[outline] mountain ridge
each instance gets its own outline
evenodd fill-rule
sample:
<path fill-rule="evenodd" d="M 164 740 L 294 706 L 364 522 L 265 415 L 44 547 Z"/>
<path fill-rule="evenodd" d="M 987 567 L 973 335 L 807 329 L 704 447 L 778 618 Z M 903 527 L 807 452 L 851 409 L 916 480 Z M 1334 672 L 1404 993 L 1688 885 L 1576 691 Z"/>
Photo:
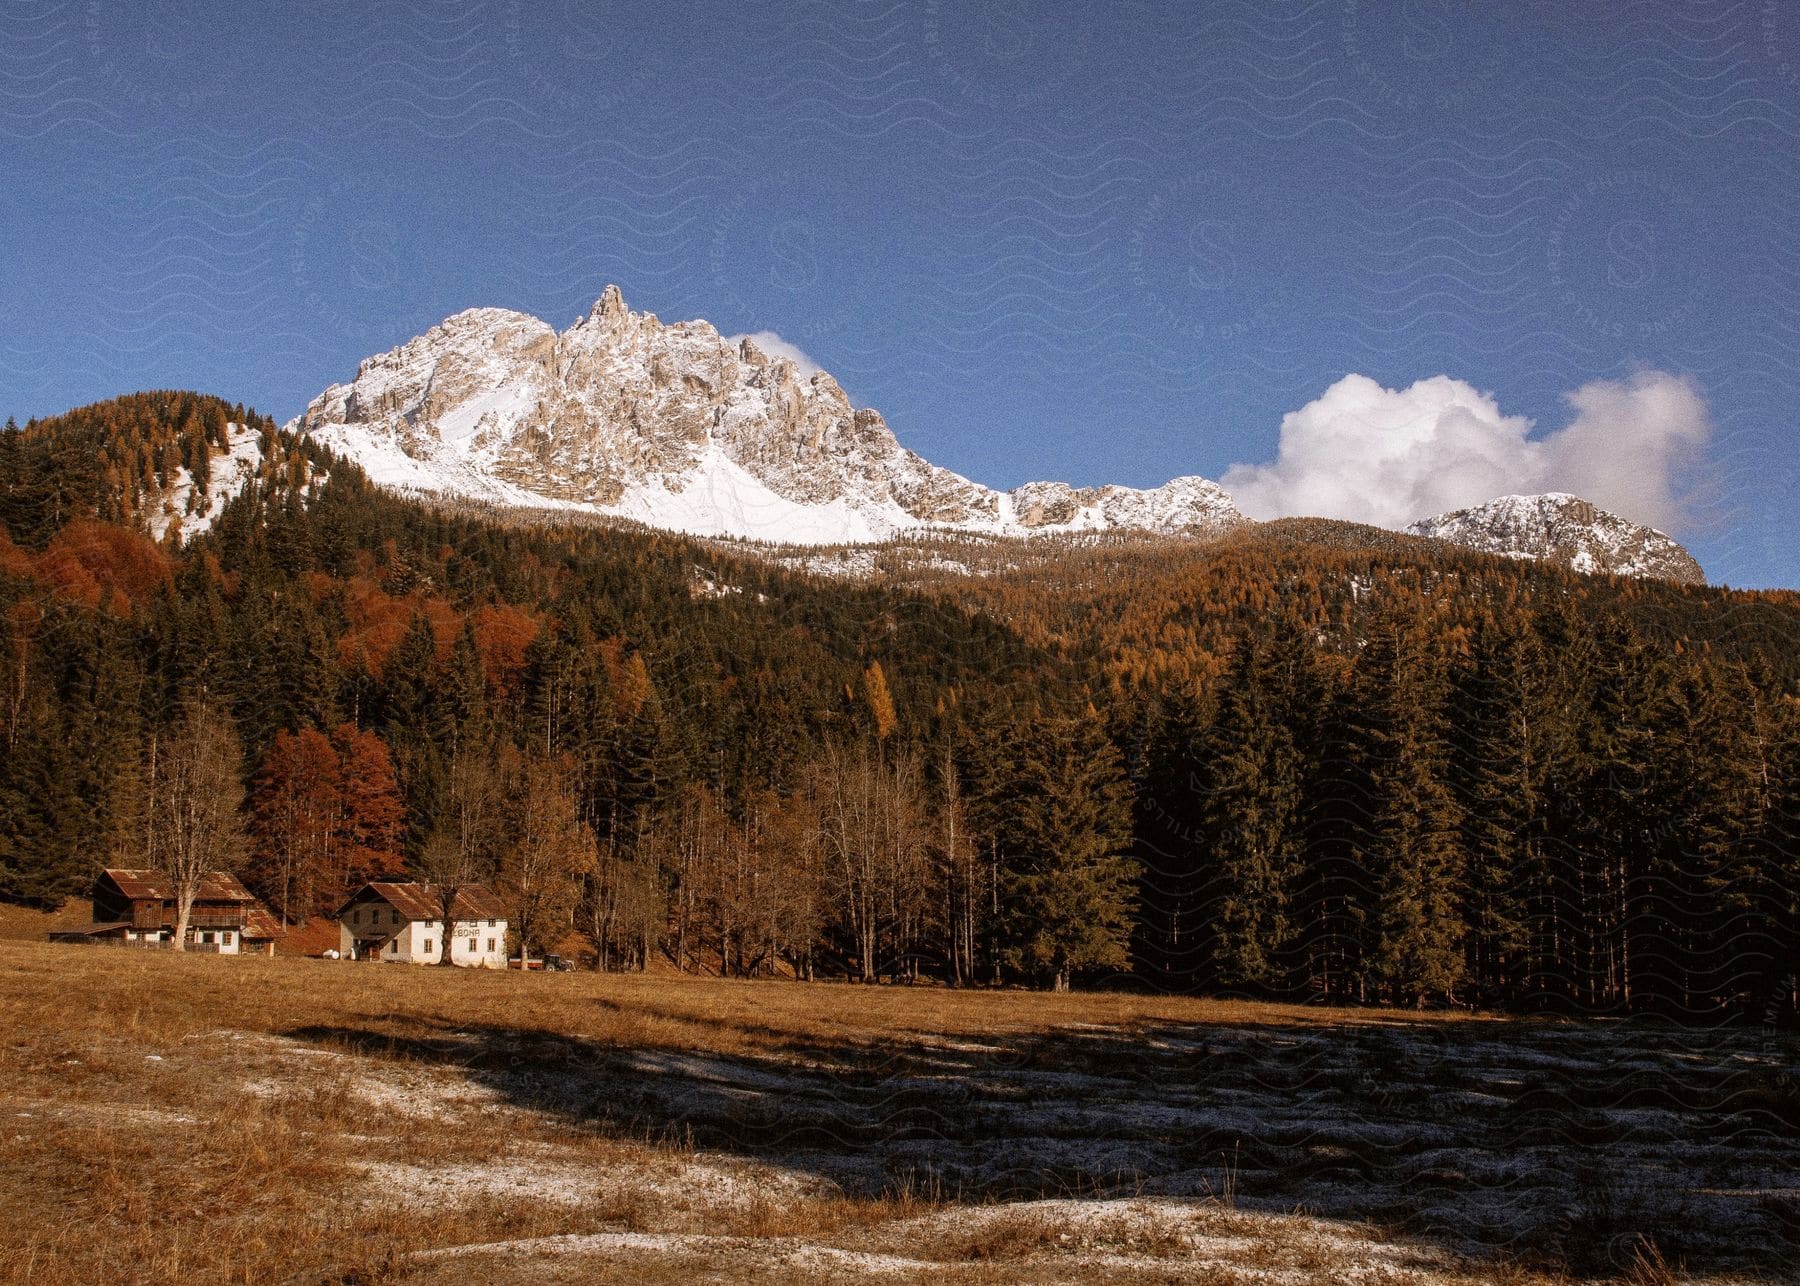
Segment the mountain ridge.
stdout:
<path fill-rule="evenodd" d="M 363 360 L 352 382 L 330 386 L 287 426 L 356 461 L 376 482 L 398 489 L 604 513 L 690 534 L 821 544 L 876 542 L 903 530 L 927 526 L 1003 536 L 1130 527 L 1164 533 L 1225 531 L 1246 521 L 1215 482 L 1188 476 L 1151 489 L 1035 482 L 1002 493 L 935 465 L 900 445 L 877 410 L 855 407 L 828 371 L 804 378 L 790 358 L 765 354 L 748 336 L 732 346 L 705 320 L 663 324 L 654 314 L 630 312 L 616 286 L 609 286 L 589 313 L 560 334 L 540 319 L 503 309 L 467 309 L 393 350 Z"/>
<path fill-rule="evenodd" d="M 405 492 L 602 515 L 686 534 L 802 546 L 861 545 L 932 530 L 999 537 L 1139 531 L 1162 536 L 1215 537 L 1250 523 L 1216 481 L 1187 475 L 1150 489 L 1032 481 L 1003 492 L 936 465 L 903 446 L 877 410 L 856 407 L 829 371 L 805 375 L 791 358 L 765 353 L 749 335 L 730 342 L 704 319 L 670 323 L 629 309 L 618 286 L 609 284 L 591 309 L 564 332 L 529 314 L 492 307 L 463 310 L 398 347 L 363 359 L 351 381 L 330 386 L 287 426 L 359 464 L 377 484 Z M 1700 565 L 1673 539 L 1561 492 L 1538 497 L 1508 497 L 1415 521 L 1405 531 L 1504 556 L 1550 559 L 1577 570 L 1704 583 Z"/>
<path fill-rule="evenodd" d="M 1442 540 L 1481 552 L 1548 560 L 1578 572 L 1657 578 L 1683 584 L 1705 584 L 1705 573 L 1689 551 L 1662 531 L 1624 519 L 1576 495 L 1555 492 L 1533 495 L 1510 495 L 1410 523 L 1408 533 Z"/>

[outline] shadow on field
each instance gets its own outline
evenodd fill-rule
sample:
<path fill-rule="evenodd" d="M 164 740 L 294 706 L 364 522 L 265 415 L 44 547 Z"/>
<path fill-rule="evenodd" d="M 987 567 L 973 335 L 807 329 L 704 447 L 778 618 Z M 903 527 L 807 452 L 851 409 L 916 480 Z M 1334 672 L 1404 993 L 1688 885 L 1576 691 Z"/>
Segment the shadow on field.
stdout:
<path fill-rule="evenodd" d="M 1800 1054 L 1794 1038 L 1746 1031 L 1687 1031 L 1617 1022 L 1360 1023 L 1352 1025 L 1154 1024 L 1125 1028 L 1066 1028 L 1028 1036 L 959 1038 L 913 1035 L 883 1043 L 790 1043 L 756 1056 L 612 1045 L 529 1030 L 398 1021 L 359 1027 L 302 1027 L 285 1035 L 373 1056 L 449 1066 L 515 1104 L 609 1134 L 720 1150 L 824 1177 L 855 1196 L 910 1190 L 960 1200 L 1140 1194 L 1214 1198 L 1246 1208 L 1371 1221 L 1395 1233 L 1583 1275 L 1624 1271 L 1648 1242 L 1672 1265 L 1784 1278 L 1800 1260 Z"/>

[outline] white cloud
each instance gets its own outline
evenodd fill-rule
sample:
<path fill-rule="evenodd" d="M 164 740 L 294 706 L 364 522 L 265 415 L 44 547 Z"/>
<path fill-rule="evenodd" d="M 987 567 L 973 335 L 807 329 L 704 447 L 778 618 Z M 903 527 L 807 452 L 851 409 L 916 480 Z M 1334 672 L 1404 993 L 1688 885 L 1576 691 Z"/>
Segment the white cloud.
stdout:
<path fill-rule="evenodd" d="M 796 345 L 786 340 L 774 331 L 765 330 L 726 337 L 726 342 L 735 346 L 743 339 L 749 338 L 757 348 L 770 357 L 786 358 L 794 363 L 799 374 L 804 378 L 809 378 L 822 369 L 809 355 Z"/>
<path fill-rule="evenodd" d="M 1502 495 L 1562 491 L 1576 494 L 1634 521 L 1669 530 L 1683 523 L 1682 473 L 1713 431 L 1703 397 L 1690 379 L 1648 369 L 1621 381 L 1594 381 L 1565 396 L 1575 416 L 1563 429 L 1533 438 L 1531 419 L 1503 414 L 1494 397 L 1446 375 L 1421 380 L 1402 390 L 1388 390 L 1364 375 L 1346 375 L 1310 404 L 1283 417 L 1275 462 L 1233 465 L 1220 480 L 1244 513 L 1258 519 L 1301 515 L 1338 518 L 1398 529 L 1420 518 L 1487 501 Z"/>

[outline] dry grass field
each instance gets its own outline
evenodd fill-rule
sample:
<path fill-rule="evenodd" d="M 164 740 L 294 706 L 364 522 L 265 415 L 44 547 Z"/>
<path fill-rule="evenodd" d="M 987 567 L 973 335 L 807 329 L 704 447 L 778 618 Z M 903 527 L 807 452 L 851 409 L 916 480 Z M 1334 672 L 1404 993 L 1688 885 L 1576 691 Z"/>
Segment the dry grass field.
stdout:
<path fill-rule="evenodd" d="M 1781 1280 L 1800 1262 L 1800 1057 L 1791 1037 L 1333 1011 L 1115 995 L 994 993 L 580 974 L 498 974 L 308 960 L 169 955 L 0 940 L 0 1114 L 11 1137 L 0 1176 L 0 1275 L 17 1280 L 550 1281 L 566 1280 L 1345 1281 Z"/>

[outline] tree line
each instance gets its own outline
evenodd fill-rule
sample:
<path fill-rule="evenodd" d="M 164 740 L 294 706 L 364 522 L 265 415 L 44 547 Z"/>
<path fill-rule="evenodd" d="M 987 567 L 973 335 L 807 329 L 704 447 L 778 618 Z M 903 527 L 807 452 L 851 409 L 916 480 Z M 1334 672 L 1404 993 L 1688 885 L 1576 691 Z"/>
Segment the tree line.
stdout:
<path fill-rule="evenodd" d="M 1755 669 L 1636 632 L 1620 622 L 1585 620 L 1565 601 L 1464 631 L 1449 629 L 1430 601 L 1396 594 L 1349 656 L 1322 650 L 1280 617 L 1246 635 L 1210 699 L 1168 693 L 1148 705 L 1138 725 L 1139 855 L 1147 871 L 1139 950 L 1170 987 L 1363 1001 L 1449 999 L 1496 1008 L 1701 1013 L 1792 1008 L 1800 942 L 1800 709 Z"/>
<path fill-rule="evenodd" d="M 659 952 L 692 969 L 915 978 L 945 966 L 953 978 L 1069 984 L 1078 969 L 1124 965 L 1131 883 L 1129 818 L 1122 767 L 1093 710 L 1077 721 L 1059 714 L 1057 689 L 1032 677 L 1058 668 L 984 615 L 870 587 L 818 586 L 745 562 L 712 559 L 689 541 L 606 530 L 514 529 L 403 503 L 370 488 L 351 465 L 308 456 L 307 444 L 283 443 L 260 479 L 201 536 L 178 548 L 88 510 L 59 526 L 22 522 L 0 550 L 7 625 L 7 764 L 0 772 L 0 888 L 10 899 L 46 903 L 81 892 L 102 860 L 122 864 L 155 848 L 142 807 L 154 758 L 202 704 L 239 748 L 245 837 L 235 867 L 290 921 L 328 911 L 363 879 L 406 872 L 453 890 L 477 879 L 506 891 L 529 947 L 540 951 L 579 925 L 603 965 L 642 968 Z M 1055 759 L 1021 760 L 974 795 L 965 692 Z M 65 426 L 44 421 L 25 434 L 0 519 L 41 512 Z M 1074 790 L 1097 774 L 1107 779 L 1090 835 L 1049 835 L 1039 795 Z M 975 808 L 1013 838 L 975 853 Z M 718 597 L 702 588 L 722 581 L 742 592 Z"/>
<path fill-rule="evenodd" d="M 1070 986 L 1079 981 L 1304 999 L 1698 1013 L 1792 1005 L 1799 922 L 1795 604 L 1791 598 L 1616 581 L 1372 537 L 1278 528 L 1207 546 L 1081 547 L 1038 553 L 1024 574 L 902 587 L 825 582 L 660 533 L 521 524 L 402 502 L 311 445 L 270 436 L 263 476 L 198 538 L 159 545 L 101 498 L 79 503 L 49 475 L 74 434 L 112 423 L 120 457 L 142 462 L 116 412 L 89 412 L 0 442 L 0 608 L 5 620 L 0 895 L 44 903 L 80 891 L 103 855 L 116 862 L 146 846 L 152 763 L 203 702 L 237 745 L 243 872 L 270 904 L 294 920 L 329 909 L 362 879 L 406 873 L 453 889 L 478 879 L 504 889 L 526 949 L 542 951 L 577 931 L 600 968 L 643 968 L 658 960 L 710 973 Z M 254 412 L 182 403 L 183 419 L 255 421 Z"/>

